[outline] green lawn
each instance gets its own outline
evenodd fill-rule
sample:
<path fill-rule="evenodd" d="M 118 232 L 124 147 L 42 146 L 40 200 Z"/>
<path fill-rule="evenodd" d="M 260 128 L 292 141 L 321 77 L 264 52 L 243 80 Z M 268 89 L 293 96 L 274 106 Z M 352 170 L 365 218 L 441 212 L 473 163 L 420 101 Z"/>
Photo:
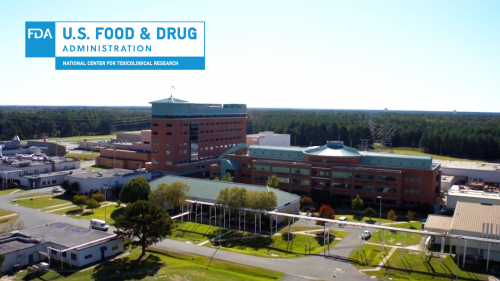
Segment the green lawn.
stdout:
<path fill-rule="evenodd" d="M 398 243 L 402 243 L 403 237 L 403 232 L 396 232 L 384 230 L 379 230 L 372 234 L 372 237 L 367 241 L 374 243 L 382 243 L 383 239 L 387 245 L 395 245 Z M 421 226 L 422 226 L 422 222 L 412 222 L 411 225 L 408 223 L 398 223 L 393 225 L 393 227 L 408 229 L 423 230 Z M 421 234 L 407 233 L 405 243 L 406 246 L 419 244 L 421 238 Z M 385 231 L 385 240 L 383 234 Z"/>
<path fill-rule="evenodd" d="M 475 160 L 459 158 L 450 157 L 446 156 L 442 156 L 434 154 L 424 153 L 421 148 L 411 148 L 397 147 L 395 148 L 387 148 L 384 150 L 377 148 L 376 151 L 378 151 L 382 152 L 382 151 L 395 153 L 398 154 L 419 155 L 427 155 L 431 156 L 435 159 L 445 160 L 456 161 L 481 161 L 479 160 Z"/>
<path fill-rule="evenodd" d="M 200 243 L 207 240 L 215 237 L 219 235 L 219 230 L 220 230 L 218 226 L 210 226 L 205 224 L 201 224 L 192 222 L 185 222 L 179 225 L 172 233 L 171 238 L 177 240 L 185 241 L 189 241 L 193 243 Z M 229 231 L 222 229 L 222 233 Z"/>
<path fill-rule="evenodd" d="M 420 252 L 406 250 L 403 256 L 402 249 L 398 249 L 393 254 L 379 271 L 367 271 L 366 274 L 375 276 L 382 279 L 389 280 L 423 280 L 444 281 L 455 280 L 457 267 L 454 258 L 447 255 L 441 262 L 439 256 L 426 256 L 422 257 Z M 459 280 L 488 280 L 488 276 L 485 272 L 485 264 L 479 265 L 466 264 L 465 270 L 459 269 Z M 349 256 L 357 261 L 353 262 L 354 267 L 361 268 L 355 263 L 360 260 L 356 258 L 356 250 Z"/>
<path fill-rule="evenodd" d="M 89 140 L 87 141 L 100 140 L 107 140 L 112 138 L 116 138 L 116 134 L 111 134 L 113 135 L 105 135 L 85 136 L 79 136 L 67 137 L 55 138 L 51 138 L 47 141 L 53 142 L 51 141 L 66 142 L 72 142 L 77 143 L 78 141 L 82 141 L 85 139 Z"/>
<path fill-rule="evenodd" d="M 71 197 L 63 194 L 59 195 L 51 196 L 53 195 L 47 196 L 42 195 L 48 195 L 46 194 L 36 194 L 34 195 L 24 196 L 18 197 L 10 202 L 11 203 L 30 208 L 39 209 L 71 202 Z M 41 197 L 29 199 L 22 199 L 28 197 L 35 197 L 38 196 L 43 196 Z M 17 200 L 21 199 L 23 200 Z"/>
<path fill-rule="evenodd" d="M 0 190 L 0 195 L 7 195 L 17 190 L 18 190 L 17 193 L 23 192 L 24 190 L 22 189 L 14 188 L 10 188 L 8 189 L 4 189 Z"/>
<path fill-rule="evenodd" d="M 374 245 L 366 244 L 363 246 L 361 246 L 351 252 L 349 259 L 351 260 L 351 264 L 358 269 L 374 268 L 378 265 L 383 258 L 385 258 L 392 248 L 390 247 L 385 247 Z"/>
<path fill-rule="evenodd" d="M 2 209 L 0 209 L 0 217 L 7 215 L 13 214 L 14 212 L 8 210 Z"/>
<path fill-rule="evenodd" d="M 86 152 L 82 153 L 70 153 L 66 154 L 66 157 L 71 158 L 76 158 L 82 161 L 86 161 L 93 160 L 100 155 L 99 153 L 95 152 Z"/>
<path fill-rule="evenodd" d="M 372 223 L 374 224 L 379 222 L 379 218 L 377 217 L 372 217 L 372 218 L 371 222 L 369 217 L 362 217 L 364 218 L 360 221 L 355 219 L 353 214 L 341 213 L 335 213 L 335 219 L 339 219 L 339 218 L 344 216 L 345 217 L 349 220 L 347 221 L 355 222 L 359 222 Z M 382 218 L 381 221 L 382 224 L 386 223 L 390 223 L 391 221 L 387 219 Z"/>
<path fill-rule="evenodd" d="M 301 257 L 307 254 L 321 254 L 324 250 L 324 240 L 322 232 L 311 234 L 313 235 L 308 236 L 301 234 L 290 234 L 290 239 L 289 241 L 287 233 L 283 232 L 282 235 L 276 235 L 272 237 L 266 236 L 262 236 L 235 240 L 225 241 L 220 244 L 223 249 L 252 255 L 267 257 Z M 334 230 L 330 230 L 330 239 L 328 247 L 332 247 L 340 241 L 333 238 L 337 237 L 344 237 L 348 234 L 342 231 Z M 251 236 L 251 233 L 240 233 L 241 237 Z M 224 239 L 231 238 L 235 238 L 236 234 L 229 237 L 223 237 Z M 213 246 L 218 246 L 215 242 Z"/>
<path fill-rule="evenodd" d="M 95 219 L 105 220 L 108 224 L 113 225 L 116 219 L 119 215 L 123 213 L 124 206 L 109 205 L 105 208 L 102 206 L 96 209 L 92 210 L 87 210 L 85 205 L 82 213 L 80 207 L 74 205 L 74 207 L 53 212 L 54 214 L 65 215 L 71 217 L 84 219 L 88 220 Z M 103 201 L 100 205 L 104 205 Z M 111 203 L 109 200 L 107 204 Z M 104 217 L 106 212 L 106 218 Z"/>
<path fill-rule="evenodd" d="M 182 254 L 160 251 L 152 249 L 140 260 L 138 260 L 141 251 L 136 251 L 125 257 L 112 261 L 101 264 L 91 269 L 74 273 L 64 273 L 60 274 L 53 272 L 49 272 L 39 277 L 29 280 L 96 280 L 100 281 L 119 280 L 220 280 L 253 280 L 257 281 L 262 280 L 279 280 L 284 277 L 284 273 L 219 260 L 215 259 L 210 262 L 210 258 L 188 254 Z M 24 270 L 15 279 L 23 279 L 28 271 Z"/>
<path fill-rule="evenodd" d="M 26 198 L 36 197 L 45 196 L 52 196 L 51 194 L 47 193 L 33 193 L 35 194 L 23 195 L 19 196 L 13 199 L 12 201 L 19 199 Z"/>

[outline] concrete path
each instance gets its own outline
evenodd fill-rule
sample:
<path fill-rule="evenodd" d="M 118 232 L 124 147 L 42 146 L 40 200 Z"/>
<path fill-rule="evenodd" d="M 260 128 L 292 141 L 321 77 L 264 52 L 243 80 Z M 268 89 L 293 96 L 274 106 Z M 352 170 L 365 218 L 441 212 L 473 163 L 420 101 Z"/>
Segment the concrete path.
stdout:
<path fill-rule="evenodd" d="M 38 210 L 42 210 L 54 208 L 67 205 L 70 204 L 72 204 L 72 202 L 68 202 L 68 203 L 61 204 L 52 206 L 50 206 L 38 209 Z"/>
<path fill-rule="evenodd" d="M 224 237 L 226 235 L 230 233 L 232 231 L 228 231 L 220 235 L 213 238 L 213 240 Z M 209 239 L 207 240 L 206 240 L 196 245 L 202 246 L 212 241 Z"/>
<path fill-rule="evenodd" d="M 14 214 L 11 214 L 3 216 L 0 217 L 0 220 L 3 219 L 16 216 L 19 214 L 15 213 L 12 213 Z"/>
<path fill-rule="evenodd" d="M 22 190 L 19 189 L 14 190 L 13 192 L 9 193 L 9 195 L 12 194 L 16 193 Z"/>
<path fill-rule="evenodd" d="M 383 257 L 376 268 L 372 269 L 363 269 L 359 270 L 362 272 L 371 271 L 379 271 L 382 267 L 396 250 L 397 248 L 393 247 L 391 250 L 387 255 Z"/>

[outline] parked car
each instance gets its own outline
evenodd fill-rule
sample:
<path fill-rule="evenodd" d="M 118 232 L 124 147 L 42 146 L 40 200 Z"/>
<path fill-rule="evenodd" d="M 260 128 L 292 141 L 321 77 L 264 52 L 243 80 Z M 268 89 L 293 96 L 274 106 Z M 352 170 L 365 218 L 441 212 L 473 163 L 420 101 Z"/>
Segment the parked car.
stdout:
<path fill-rule="evenodd" d="M 345 217 L 343 216 L 339 218 L 339 221 L 343 221 L 347 222 L 349 220 Z M 339 224 L 339 227 L 341 227 L 345 226 L 345 224 Z"/>
<path fill-rule="evenodd" d="M 365 230 L 361 235 L 362 240 L 369 240 L 367 239 L 371 238 L 371 232 L 367 230 Z"/>
<path fill-rule="evenodd" d="M 61 187 L 57 186 L 55 187 L 53 187 L 52 192 L 55 193 L 63 192 L 64 191 Z"/>

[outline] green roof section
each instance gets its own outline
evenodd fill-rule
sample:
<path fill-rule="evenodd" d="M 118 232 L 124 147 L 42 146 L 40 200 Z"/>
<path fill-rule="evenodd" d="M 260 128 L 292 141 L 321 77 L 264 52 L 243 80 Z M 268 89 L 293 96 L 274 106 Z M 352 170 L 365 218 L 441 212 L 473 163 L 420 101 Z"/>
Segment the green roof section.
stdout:
<path fill-rule="evenodd" d="M 234 187 L 245 188 L 248 192 L 253 191 L 270 191 L 274 192 L 277 198 L 277 207 L 282 206 L 293 201 L 301 199 L 297 195 L 269 187 L 264 186 L 230 182 L 216 181 L 204 179 L 199 179 L 168 175 L 150 182 L 151 189 L 153 190 L 157 189 L 158 185 L 162 183 L 171 184 L 176 181 L 180 181 L 188 185 L 190 189 L 186 195 L 194 200 L 210 202 L 214 203 L 221 190 Z"/>
<path fill-rule="evenodd" d="M 150 104 L 157 103 L 189 103 L 186 101 L 174 98 L 173 98 L 172 94 L 170 98 L 168 98 L 156 101 L 150 102 Z"/>
<path fill-rule="evenodd" d="M 385 153 L 369 152 L 363 151 L 359 153 L 363 156 L 361 160 L 361 164 L 366 165 L 380 166 L 402 168 L 406 168 L 431 170 L 435 168 L 432 164 L 432 156 L 422 155 L 410 155 L 389 153 Z"/>
<path fill-rule="evenodd" d="M 361 155 L 356 149 L 346 146 L 344 146 L 342 141 L 328 141 L 327 144 L 319 147 L 315 147 L 304 150 L 304 154 L 310 155 L 326 157 L 361 157 Z"/>
<path fill-rule="evenodd" d="M 302 147 L 287 147 L 271 146 L 251 145 L 248 149 L 248 156 L 268 158 L 278 159 L 299 160 L 305 160 L 304 150 L 309 149 Z"/>
<path fill-rule="evenodd" d="M 192 103 L 171 97 L 170 98 L 149 102 L 152 106 L 152 118 L 159 118 L 182 117 L 184 118 L 191 117 L 214 117 L 219 116 L 224 117 L 233 116 L 246 117 L 247 109 L 246 104 L 204 104 Z"/>

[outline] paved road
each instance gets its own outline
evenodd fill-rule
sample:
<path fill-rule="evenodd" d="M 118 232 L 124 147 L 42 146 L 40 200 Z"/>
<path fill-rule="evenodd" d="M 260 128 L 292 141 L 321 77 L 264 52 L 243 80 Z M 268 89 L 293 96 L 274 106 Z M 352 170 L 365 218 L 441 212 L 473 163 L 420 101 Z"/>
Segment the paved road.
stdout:
<path fill-rule="evenodd" d="M 265 258 L 242 254 L 221 250 L 216 251 L 218 248 L 206 247 L 170 239 L 166 239 L 156 245 L 157 247 L 172 251 L 192 253 L 209 257 L 213 256 L 217 259 L 284 272 L 286 274 L 285 281 L 306 280 L 334 280 L 333 275 L 336 274 L 335 280 L 375 280 L 358 271 L 345 259 L 353 249 L 360 245 L 360 229 L 346 228 L 340 229 L 349 232 L 349 235 L 343 238 L 335 247 L 330 250 L 330 256 L 309 256 L 302 258 L 279 259 L 273 258 Z M 0 196 L 0 202 L 1 208 L 16 212 L 24 222 L 27 227 L 31 227 L 41 225 L 58 221 L 73 224 L 84 227 L 88 227 L 90 223 L 86 220 L 71 218 L 11 204 L 10 200 L 21 194 L 18 193 L 14 194 Z M 43 188 L 24 192 L 21 195 L 27 195 L 37 193 L 50 193 L 51 188 Z M 300 220 L 297 224 L 304 224 Z"/>

